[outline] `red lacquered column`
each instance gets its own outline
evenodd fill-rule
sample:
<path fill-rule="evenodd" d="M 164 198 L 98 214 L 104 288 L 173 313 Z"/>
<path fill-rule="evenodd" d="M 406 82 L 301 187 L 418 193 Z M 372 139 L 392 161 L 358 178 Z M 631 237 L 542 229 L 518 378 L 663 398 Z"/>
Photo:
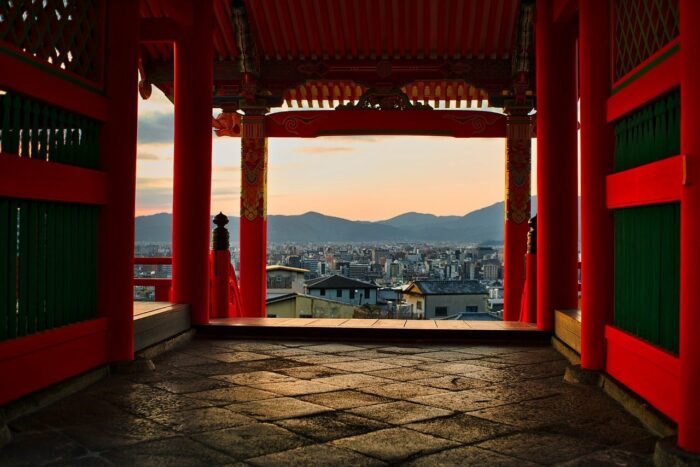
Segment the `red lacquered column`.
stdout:
<path fill-rule="evenodd" d="M 578 299 L 578 266 L 577 145 L 577 93 L 575 25 L 571 22 L 553 23 L 553 0 L 538 0 L 536 4 L 536 65 L 538 164 L 538 186 L 537 321 L 538 329 L 551 330 L 554 324 L 554 310 L 576 308 Z"/>
<path fill-rule="evenodd" d="M 507 321 L 519 321 L 525 280 L 526 265 L 525 260 L 527 249 L 527 235 L 529 230 L 531 174 L 531 118 L 528 114 L 531 108 L 507 108 L 506 171 L 505 221 L 504 232 L 504 310 L 503 319 Z"/>
<path fill-rule="evenodd" d="M 172 302 L 190 304 L 193 324 L 204 324 L 208 322 L 209 308 L 209 296 L 208 271 L 209 257 L 212 127 L 213 39 L 213 13 L 212 0 L 171 0 L 173 17 L 180 30 L 180 38 L 175 47 L 175 69 L 174 82 L 175 106 L 173 224 L 173 291 Z"/>
<path fill-rule="evenodd" d="M 265 123 L 264 110 L 257 111 L 247 110 L 241 121 L 241 169 L 242 173 L 240 231 L 240 288 L 242 304 L 241 317 L 265 317 L 266 276 L 267 204 L 267 139 L 265 135 Z"/>
<path fill-rule="evenodd" d="M 579 29 L 581 109 L 581 270 L 582 293 L 581 314 L 582 323 L 581 336 L 581 364 L 583 368 L 595 370 L 605 369 L 606 352 L 605 325 L 612 321 L 613 311 L 613 289 L 614 283 L 613 270 L 613 214 L 606 206 L 606 176 L 612 173 L 614 153 L 614 131 L 606 117 L 606 106 L 611 87 L 610 50 L 611 44 L 609 28 L 610 20 L 610 8 L 608 0 L 587 0 L 579 4 Z"/>
<path fill-rule="evenodd" d="M 133 360 L 133 311 L 134 233 L 137 128 L 137 84 L 135 72 L 138 64 L 139 30 L 139 0 L 109 0 L 107 4 L 107 23 L 105 92 L 108 102 L 108 118 L 101 130 L 101 167 L 108 175 L 108 202 L 101 210 L 99 227 L 98 290 L 100 314 L 109 318 L 108 331 L 108 353 L 110 361 Z"/>
<path fill-rule="evenodd" d="M 681 50 L 681 152 L 687 156 L 686 176 L 689 183 L 683 189 L 681 208 L 681 286 L 680 309 L 680 415 L 678 427 L 678 444 L 682 449 L 700 454 L 700 369 L 700 340 L 698 336 L 700 329 L 700 249 L 698 242 L 700 235 L 700 161 L 700 63 L 698 59 L 700 53 L 700 2 L 696 0 L 680 0 Z"/>

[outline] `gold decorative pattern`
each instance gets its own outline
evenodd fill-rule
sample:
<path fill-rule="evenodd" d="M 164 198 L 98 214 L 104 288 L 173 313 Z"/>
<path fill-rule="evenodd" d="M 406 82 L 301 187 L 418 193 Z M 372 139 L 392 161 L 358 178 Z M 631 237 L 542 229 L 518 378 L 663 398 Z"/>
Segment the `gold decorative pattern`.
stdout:
<path fill-rule="evenodd" d="M 506 156 L 506 168 L 505 219 L 518 224 L 526 222 L 530 219 L 531 159 L 531 129 L 530 116 L 508 116 L 507 125 Z"/>
<path fill-rule="evenodd" d="M 246 116 L 242 117 L 241 132 L 242 139 L 241 143 L 242 155 L 241 159 L 242 169 L 241 200 L 241 217 L 250 221 L 258 219 L 266 219 L 267 213 L 266 207 L 267 203 L 267 140 L 264 129 L 264 116 Z"/>

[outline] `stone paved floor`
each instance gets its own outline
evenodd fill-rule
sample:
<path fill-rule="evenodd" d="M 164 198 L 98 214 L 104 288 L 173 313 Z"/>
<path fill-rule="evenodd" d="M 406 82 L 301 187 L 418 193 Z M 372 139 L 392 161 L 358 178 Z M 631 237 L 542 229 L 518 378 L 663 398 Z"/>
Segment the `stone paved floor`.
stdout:
<path fill-rule="evenodd" d="M 132 375 L 115 375 L 41 411 L 11 423 L 14 440 L 0 452 L 0 465 L 159 465 L 252 465 L 256 466 L 333 465 L 400 465 L 423 466 L 446 465 L 572 465 L 649 465 L 655 439 L 638 422 L 596 388 L 575 386 L 561 382 L 566 362 L 549 347 L 449 346 L 378 344 L 195 340 L 182 349 L 156 358 L 156 371 Z"/>

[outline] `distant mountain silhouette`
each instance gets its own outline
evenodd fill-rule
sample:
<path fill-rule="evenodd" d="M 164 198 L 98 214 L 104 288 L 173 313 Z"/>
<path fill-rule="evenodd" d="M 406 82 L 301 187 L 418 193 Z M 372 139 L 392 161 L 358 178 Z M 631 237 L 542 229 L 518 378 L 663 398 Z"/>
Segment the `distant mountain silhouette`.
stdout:
<path fill-rule="evenodd" d="M 299 215 L 269 215 L 268 220 L 268 241 L 273 242 L 342 242 L 401 241 L 451 242 L 502 244 L 503 238 L 504 203 L 500 202 L 468 213 L 464 216 L 440 216 L 410 212 L 386 220 L 373 222 L 363 221 L 353 221 L 337 217 L 328 216 L 315 212 L 309 212 Z M 172 215 L 167 212 L 153 215 L 136 217 L 136 242 L 149 242 L 170 243 Z M 239 232 L 239 217 L 229 217 L 230 222 L 228 226 L 232 242 L 238 242 Z M 532 212 L 536 214 L 536 197 L 532 199 Z"/>

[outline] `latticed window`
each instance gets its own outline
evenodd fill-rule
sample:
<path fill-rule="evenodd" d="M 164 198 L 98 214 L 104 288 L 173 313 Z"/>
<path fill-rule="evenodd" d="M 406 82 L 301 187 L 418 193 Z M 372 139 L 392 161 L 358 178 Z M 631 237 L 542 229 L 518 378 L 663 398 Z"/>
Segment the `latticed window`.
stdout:
<path fill-rule="evenodd" d="M 620 79 L 679 35 L 679 11 L 678 0 L 614 0 L 614 44 L 615 48 L 614 67 L 615 80 Z"/>
<path fill-rule="evenodd" d="M 101 53 L 102 54 L 104 14 L 104 0 L 2 0 L 0 4 L 0 40 L 35 57 L 43 60 L 95 82 L 100 83 L 102 79 Z"/>

